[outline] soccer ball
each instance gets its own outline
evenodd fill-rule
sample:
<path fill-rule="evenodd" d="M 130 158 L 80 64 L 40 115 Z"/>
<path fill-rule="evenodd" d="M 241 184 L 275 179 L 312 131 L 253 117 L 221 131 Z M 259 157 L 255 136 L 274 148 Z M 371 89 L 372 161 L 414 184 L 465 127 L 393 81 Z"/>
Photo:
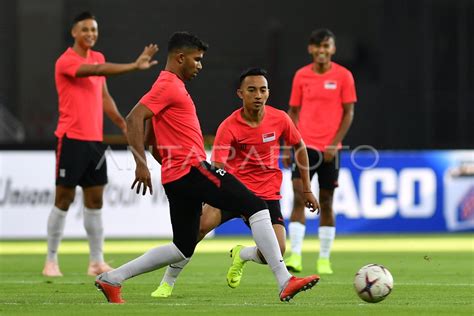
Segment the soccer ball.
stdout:
<path fill-rule="evenodd" d="M 393 288 L 393 278 L 388 269 L 381 265 L 377 264 L 369 264 L 363 267 L 355 274 L 354 284 L 355 290 L 358 296 L 363 300 L 370 303 L 376 303 L 385 299 L 391 292 Z"/>

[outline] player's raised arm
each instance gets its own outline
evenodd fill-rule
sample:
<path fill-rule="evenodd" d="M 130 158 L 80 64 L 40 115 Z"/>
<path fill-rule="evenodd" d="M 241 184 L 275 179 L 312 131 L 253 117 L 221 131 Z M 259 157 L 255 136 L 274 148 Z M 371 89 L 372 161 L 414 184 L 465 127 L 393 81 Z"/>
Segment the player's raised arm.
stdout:
<path fill-rule="evenodd" d="M 105 76 L 116 75 L 138 70 L 145 70 L 150 68 L 158 63 L 156 60 L 152 60 L 152 58 L 158 51 L 158 46 L 155 44 L 150 44 L 145 47 L 143 51 L 135 61 L 130 63 L 108 63 L 108 62 L 100 64 L 82 64 L 78 69 L 76 73 L 76 77 L 99 76 Z"/>
<path fill-rule="evenodd" d="M 153 116 L 153 112 L 139 102 L 131 111 L 126 118 L 127 126 L 127 136 L 136 164 L 135 179 L 132 185 L 132 190 L 137 183 L 136 191 L 138 195 L 143 184 L 143 189 L 142 194 L 145 195 L 148 186 L 151 195 L 153 192 L 150 173 L 147 166 L 144 144 L 144 127 L 145 121 Z"/>
<path fill-rule="evenodd" d="M 307 152 L 306 147 L 302 139 L 301 141 L 294 145 L 295 157 L 296 164 L 300 172 L 301 177 L 303 184 L 303 192 L 304 196 L 305 204 L 312 212 L 317 211 L 319 214 L 320 206 L 316 198 L 313 194 L 311 190 L 311 184 L 309 172 L 309 161 Z"/>

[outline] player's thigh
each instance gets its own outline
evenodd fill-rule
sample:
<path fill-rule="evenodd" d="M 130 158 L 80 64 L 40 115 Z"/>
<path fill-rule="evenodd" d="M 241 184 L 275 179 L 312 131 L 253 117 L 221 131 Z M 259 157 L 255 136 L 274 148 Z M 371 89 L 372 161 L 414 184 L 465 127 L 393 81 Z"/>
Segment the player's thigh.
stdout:
<path fill-rule="evenodd" d="M 79 186 L 80 184 L 83 188 L 90 187 L 100 186 L 104 186 L 108 183 L 107 170 L 107 166 L 105 154 L 105 149 L 104 145 L 98 142 L 88 142 L 87 150 L 89 159 L 87 167 L 79 181 Z"/>
<path fill-rule="evenodd" d="M 339 156 L 331 161 L 322 163 L 317 170 L 318 176 L 318 180 L 320 189 L 333 190 L 338 187 L 339 165 L 338 166 Z"/>
<path fill-rule="evenodd" d="M 200 173 L 199 180 L 194 191 L 203 199 L 203 201 L 217 208 L 226 210 L 249 217 L 259 211 L 267 208 L 265 202 L 261 199 L 257 197 L 251 192 L 239 181 L 232 175 L 222 169 L 214 169 L 209 164 L 205 163 L 199 167 L 198 172 Z"/>
<path fill-rule="evenodd" d="M 80 180 L 87 169 L 88 168 L 89 156 L 86 142 L 67 138 L 65 135 L 61 138 L 58 138 L 56 153 L 56 185 L 73 188 L 79 184 Z"/>
<path fill-rule="evenodd" d="M 173 242 L 182 253 L 187 257 L 191 257 L 194 252 L 195 247 L 198 241 L 198 237 L 202 202 L 195 199 L 171 198 L 168 195 L 170 211 L 170 216 L 173 233 Z"/>

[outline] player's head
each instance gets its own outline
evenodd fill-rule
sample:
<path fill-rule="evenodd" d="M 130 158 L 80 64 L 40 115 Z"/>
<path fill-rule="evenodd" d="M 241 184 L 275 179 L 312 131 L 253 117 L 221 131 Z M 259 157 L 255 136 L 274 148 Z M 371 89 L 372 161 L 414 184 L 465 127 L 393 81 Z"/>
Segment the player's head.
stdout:
<path fill-rule="evenodd" d="M 265 69 L 259 68 L 249 68 L 241 73 L 240 78 L 240 84 L 237 90 L 237 95 L 241 98 L 243 102 L 243 106 L 247 109 L 253 111 L 262 109 L 268 100 L 269 94 L 268 82 L 266 77 L 267 73 Z"/>
<path fill-rule="evenodd" d="M 330 62 L 333 55 L 335 54 L 336 50 L 335 40 L 336 40 L 334 33 L 327 29 L 317 29 L 312 32 L 309 38 L 308 53 L 313 57 L 313 61 L 320 64 L 325 64 Z"/>
<path fill-rule="evenodd" d="M 170 38 L 168 42 L 168 62 L 173 63 L 183 80 L 190 80 L 197 76 L 198 72 L 202 69 L 202 65 L 201 61 L 205 52 L 207 51 L 208 45 L 196 36 L 187 32 L 175 32 Z"/>
<path fill-rule="evenodd" d="M 81 13 L 74 18 L 72 25 L 71 34 L 75 41 L 75 43 L 85 49 L 89 49 L 94 46 L 98 38 L 98 25 L 95 17 L 91 12 L 86 11 Z"/>

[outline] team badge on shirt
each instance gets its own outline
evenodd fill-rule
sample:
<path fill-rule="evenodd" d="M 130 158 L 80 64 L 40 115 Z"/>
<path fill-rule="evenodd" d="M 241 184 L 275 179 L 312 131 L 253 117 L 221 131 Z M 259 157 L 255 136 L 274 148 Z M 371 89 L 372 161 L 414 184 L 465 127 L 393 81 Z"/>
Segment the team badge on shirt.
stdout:
<path fill-rule="evenodd" d="M 337 89 L 337 82 L 332 80 L 326 80 L 324 83 L 324 88 L 328 90 L 333 90 Z"/>
<path fill-rule="evenodd" d="M 276 135 L 275 132 L 272 132 L 268 133 L 262 134 L 263 143 L 265 143 L 273 141 L 276 139 Z"/>

